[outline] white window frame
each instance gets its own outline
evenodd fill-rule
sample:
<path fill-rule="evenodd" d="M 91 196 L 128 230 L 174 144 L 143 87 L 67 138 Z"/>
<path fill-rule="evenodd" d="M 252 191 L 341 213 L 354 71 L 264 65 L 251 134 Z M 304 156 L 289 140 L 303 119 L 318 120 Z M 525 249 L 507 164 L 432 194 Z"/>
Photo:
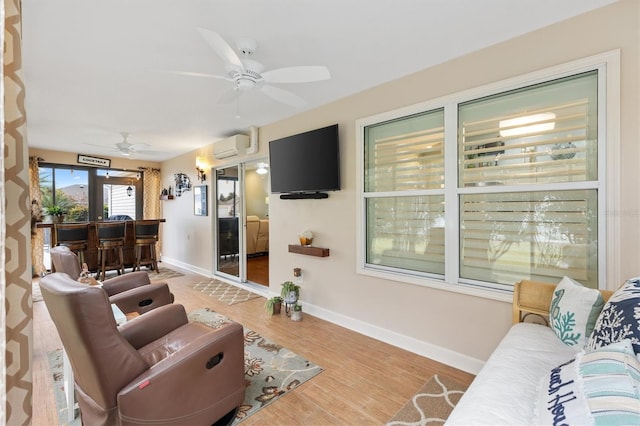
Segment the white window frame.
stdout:
<path fill-rule="evenodd" d="M 619 248 L 617 244 L 620 240 L 620 216 L 607 213 L 620 211 L 620 75 L 620 50 L 615 50 L 592 56 L 436 99 L 367 117 L 357 120 L 355 128 L 356 152 L 356 273 L 373 277 L 510 302 L 513 291 L 476 285 L 467 281 L 463 283 L 458 275 L 459 253 L 459 216 L 458 195 L 464 191 L 457 186 L 458 172 L 457 167 L 457 113 L 459 104 L 488 96 L 593 70 L 598 70 L 598 279 L 600 288 L 614 289 L 620 281 Z M 445 276 L 443 280 L 406 270 L 366 265 L 366 201 L 369 195 L 364 191 L 364 172 L 365 128 L 371 125 L 412 115 L 439 108 L 445 108 L 445 242 Z"/>

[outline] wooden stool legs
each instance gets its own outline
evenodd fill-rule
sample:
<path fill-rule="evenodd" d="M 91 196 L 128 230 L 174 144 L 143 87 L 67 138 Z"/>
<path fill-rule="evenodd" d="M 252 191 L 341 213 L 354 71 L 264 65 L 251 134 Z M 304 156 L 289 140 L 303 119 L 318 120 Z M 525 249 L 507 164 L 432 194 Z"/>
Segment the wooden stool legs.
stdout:
<path fill-rule="evenodd" d="M 106 243 L 108 244 L 101 244 L 98 248 L 98 262 L 99 268 L 95 279 L 105 280 L 106 276 L 106 271 L 108 270 L 117 269 L 118 275 L 125 274 L 123 248 L 122 244 Z M 108 253 L 112 251 L 115 262 L 110 264 L 107 264 Z"/>
<path fill-rule="evenodd" d="M 135 263 L 134 270 L 141 270 L 141 265 L 148 265 L 159 274 L 157 263 L 156 248 L 156 240 L 147 241 L 141 240 L 137 240 L 135 247 L 135 255 L 136 259 Z M 149 258 L 143 258 L 142 253 L 145 246 L 149 251 Z"/>

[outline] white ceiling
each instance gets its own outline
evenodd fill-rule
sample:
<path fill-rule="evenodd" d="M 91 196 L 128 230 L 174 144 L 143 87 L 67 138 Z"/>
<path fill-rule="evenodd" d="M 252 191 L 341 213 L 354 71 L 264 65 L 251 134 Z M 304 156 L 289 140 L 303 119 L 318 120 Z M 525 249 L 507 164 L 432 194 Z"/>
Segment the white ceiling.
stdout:
<path fill-rule="evenodd" d="M 611 3 L 615 0 L 223 0 L 29 0 L 23 2 L 23 59 L 26 88 L 27 135 L 30 146 L 55 150 L 116 157 L 115 143 L 121 142 L 120 132 L 130 132 L 129 142 L 149 144 L 143 150 L 157 152 L 153 154 L 137 154 L 136 158 L 154 161 L 169 159 L 235 133 L 246 133 L 251 124 L 259 127 L 513 37 Z M 218 99 L 232 84 L 224 80 L 192 77 L 163 72 L 167 70 L 225 74 L 223 63 L 197 32 L 198 26 L 217 32 L 234 47 L 240 37 L 251 37 L 259 46 L 252 58 L 262 63 L 266 70 L 297 65 L 326 65 L 333 78 L 322 82 L 276 85 L 303 97 L 309 104 L 303 108 L 295 108 L 276 102 L 258 91 L 247 92 L 239 100 L 240 119 L 235 118 L 237 104 L 218 104 Z"/>

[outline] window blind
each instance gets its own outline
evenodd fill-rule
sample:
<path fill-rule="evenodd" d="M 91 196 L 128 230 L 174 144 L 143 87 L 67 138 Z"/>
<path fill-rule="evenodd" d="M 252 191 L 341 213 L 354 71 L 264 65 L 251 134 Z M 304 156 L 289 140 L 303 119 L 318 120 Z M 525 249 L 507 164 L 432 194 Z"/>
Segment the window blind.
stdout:
<path fill-rule="evenodd" d="M 367 221 L 367 263 L 419 272 L 444 274 L 444 109 L 439 109 L 374 125 L 365 129 L 365 181 Z"/>
<path fill-rule="evenodd" d="M 468 189 L 459 195 L 460 229 L 460 278 L 510 285 L 523 277 L 555 282 L 565 274 L 595 288 L 597 283 L 597 160 L 597 72 L 590 72 L 473 101 L 459 106 L 458 155 L 460 166 L 458 187 Z M 522 189 L 515 193 L 513 186 L 530 186 L 531 190 Z M 585 185 L 594 189 L 584 190 Z"/>

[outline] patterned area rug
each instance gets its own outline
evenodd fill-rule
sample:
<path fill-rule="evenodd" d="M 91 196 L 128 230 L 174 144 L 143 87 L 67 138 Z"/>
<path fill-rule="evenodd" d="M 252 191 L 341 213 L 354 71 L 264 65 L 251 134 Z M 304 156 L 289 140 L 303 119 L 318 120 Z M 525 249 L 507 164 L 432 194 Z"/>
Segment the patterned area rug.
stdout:
<path fill-rule="evenodd" d="M 444 424 L 449 415 L 468 387 L 459 383 L 452 379 L 443 376 L 433 375 L 426 383 L 392 418 L 387 424 L 387 426 L 426 425 L 439 425 Z"/>
<path fill-rule="evenodd" d="M 285 348 L 244 327 L 245 351 L 245 377 L 247 385 L 245 398 L 232 425 L 236 425 L 256 412 L 320 373 L 323 368 L 305 359 Z M 66 423 L 67 413 L 66 404 L 64 398 L 62 349 L 48 352 L 49 363 L 54 380 L 54 391 L 59 417 L 60 425 L 80 426 L 80 419 L 78 414 L 72 423 Z M 218 328 L 229 322 L 228 318 L 209 309 L 205 308 L 189 313 L 189 320 L 203 323 L 213 328 Z"/>
<path fill-rule="evenodd" d="M 201 281 L 191 284 L 193 288 L 213 297 L 217 297 L 219 301 L 231 305 L 247 301 L 261 296 L 257 294 L 229 284 L 216 279 L 208 279 L 210 280 Z"/>
<path fill-rule="evenodd" d="M 157 272 L 150 270 L 145 270 L 148 274 L 151 281 L 163 281 L 168 279 L 173 278 L 184 276 L 185 275 L 181 273 L 172 269 L 159 267 Z M 38 280 L 32 280 L 32 296 L 33 302 L 38 302 L 43 300 L 41 294 Z M 109 271 L 107 274 L 107 278 L 111 278 L 117 276 L 117 272 L 113 271 Z"/>

